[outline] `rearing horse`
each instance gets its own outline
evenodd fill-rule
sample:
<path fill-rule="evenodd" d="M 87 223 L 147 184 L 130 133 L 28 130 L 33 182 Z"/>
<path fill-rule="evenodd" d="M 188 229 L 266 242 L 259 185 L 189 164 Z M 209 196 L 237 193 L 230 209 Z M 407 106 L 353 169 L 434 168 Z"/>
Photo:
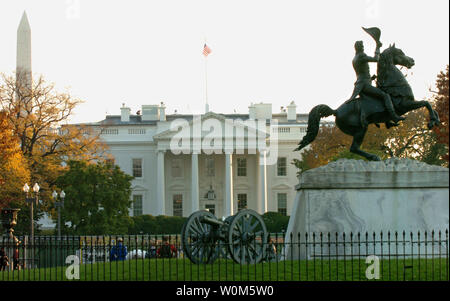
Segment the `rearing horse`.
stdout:
<path fill-rule="evenodd" d="M 390 115 L 386 110 L 382 101 L 365 94 L 361 93 L 360 97 L 349 103 L 345 103 L 335 110 L 324 104 L 319 105 L 313 108 L 309 114 L 307 133 L 294 151 L 299 151 L 314 141 L 318 133 L 321 118 L 334 115 L 337 127 L 343 132 L 348 135 L 353 136 L 353 141 L 349 151 L 362 156 L 372 161 L 378 161 L 382 160 L 378 156 L 362 151 L 360 148 L 367 130 L 367 126 L 362 125 L 361 121 L 360 114 L 365 114 L 368 124 L 372 124 L 385 123 L 389 125 L 390 119 Z M 429 102 L 425 101 L 415 101 L 412 90 L 401 71 L 395 66 L 398 65 L 410 68 L 414 65 L 414 60 L 404 54 L 401 49 L 396 48 L 394 44 L 382 52 L 377 67 L 377 87 L 390 95 L 397 115 L 402 115 L 410 111 L 425 107 L 428 109 L 430 118 L 428 125 L 429 130 L 439 125 L 440 121 L 437 112 L 433 110 Z"/>

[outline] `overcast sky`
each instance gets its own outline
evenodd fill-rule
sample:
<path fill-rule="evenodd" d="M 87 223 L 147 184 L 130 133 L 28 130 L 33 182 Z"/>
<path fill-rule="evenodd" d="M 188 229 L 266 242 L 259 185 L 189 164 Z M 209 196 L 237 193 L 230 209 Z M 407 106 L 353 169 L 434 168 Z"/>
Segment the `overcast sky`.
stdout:
<path fill-rule="evenodd" d="M 375 43 L 360 27 L 378 26 L 382 31 L 381 40 L 386 47 L 393 42 L 416 61 L 416 66 L 406 72 L 417 99 L 431 96 L 427 89 L 433 86 L 437 75 L 449 62 L 449 0 L 322 0 L 318 1 L 256 0 L 157 0 L 0 0 L 0 72 L 11 73 L 15 70 L 16 52 L 16 33 L 23 11 L 26 10 L 32 28 L 33 74 L 43 74 L 47 80 L 56 83 L 59 90 L 69 87 L 71 94 L 86 101 L 77 108 L 71 122 L 92 122 L 104 119 L 105 114 L 120 114 L 121 103 L 126 103 L 134 113 L 144 104 L 158 104 L 163 101 L 171 115 L 176 109 L 180 113 L 203 113 L 205 105 L 205 60 L 202 53 L 205 38 L 212 51 L 208 59 L 208 97 L 211 110 L 220 113 L 247 113 L 250 102 L 271 102 L 275 113 L 294 99 L 298 112 L 306 113 L 317 104 L 324 103 L 335 109 L 351 95 L 355 78 L 351 63 L 354 53 L 353 45 L 356 40 L 364 40 L 367 54 L 373 55 Z"/>

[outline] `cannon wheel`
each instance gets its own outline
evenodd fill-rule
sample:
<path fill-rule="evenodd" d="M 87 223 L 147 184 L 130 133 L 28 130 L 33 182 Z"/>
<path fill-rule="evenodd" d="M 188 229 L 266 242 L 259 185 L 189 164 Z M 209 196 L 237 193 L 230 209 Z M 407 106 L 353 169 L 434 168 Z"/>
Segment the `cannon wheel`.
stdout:
<path fill-rule="evenodd" d="M 229 252 L 232 258 L 236 263 L 243 264 L 256 264 L 265 258 L 265 247 L 268 235 L 266 226 L 261 216 L 253 210 L 246 209 L 238 212 L 231 221 L 228 233 L 228 242 Z"/>
<path fill-rule="evenodd" d="M 208 264 L 214 262 L 217 256 L 216 251 L 216 240 L 214 236 L 213 229 L 211 225 L 202 222 L 202 218 L 205 217 L 215 218 L 214 214 L 203 210 L 192 213 L 182 227 L 181 236 L 181 242 L 185 254 L 194 264 Z"/>

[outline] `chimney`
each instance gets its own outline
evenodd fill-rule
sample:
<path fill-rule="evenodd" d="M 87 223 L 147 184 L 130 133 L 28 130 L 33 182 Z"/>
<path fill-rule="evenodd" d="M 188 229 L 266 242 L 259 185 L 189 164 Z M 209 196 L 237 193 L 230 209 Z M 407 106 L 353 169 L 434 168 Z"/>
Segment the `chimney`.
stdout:
<path fill-rule="evenodd" d="M 160 110 L 159 105 L 142 105 L 142 121 L 158 121 L 160 118 L 159 114 Z"/>
<path fill-rule="evenodd" d="M 255 120 L 256 116 L 256 109 L 254 105 L 253 104 L 252 102 L 251 105 L 249 107 L 249 119 L 251 120 Z"/>
<path fill-rule="evenodd" d="M 166 121 L 165 108 L 166 110 L 166 108 L 163 102 L 161 102 L 160 109 L 160 121 Z"/>
<path fill-rule="evenodd" d="M 294 101 L 293 101 L 287 106 L 288 112 L 287 117 L 288 121 L 296 121 L 297 119 L 296 107 L 297 107 Z"/>
<path fill-rule="evenodd" d="M 272 118 L 272 104 L 268 103 L 264 103 L 260 102 L 262 103 L 256 104 L 254 105 L 255 109 L 255 119 L 262 120 L 271 120 Z"/>
<path fill-rule="evenodd" d="M 130 110 L 131 112 L 130 108 L 126 107 L 125 108 L 125 103 L 123 103 L 121 109 L 121 122 L 129 122 L 130 120 Z"/>

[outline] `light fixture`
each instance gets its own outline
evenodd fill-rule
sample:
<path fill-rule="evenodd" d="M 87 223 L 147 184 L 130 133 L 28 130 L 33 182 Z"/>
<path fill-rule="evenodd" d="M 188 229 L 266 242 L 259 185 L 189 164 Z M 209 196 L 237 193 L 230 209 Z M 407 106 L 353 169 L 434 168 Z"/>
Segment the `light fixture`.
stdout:
<path fill-rule="evenodd" d="M 212 189 L 212 185 L 210 185 L 210 189 L 207 193 L 207 199 L 213 201 L 211 200 L 215 200 L 216 196 L 214 190 Z"/>
<path fill-rule="evenodd" d="M 28 193 L 30 188 L 26 182 L 25 185 L 23 187 L 23 191 L 26 193 Z"/>
<path fill-rule="evenodd" d="M 53 191 L 52 195 L 53 199 L 56 199 L 58 195 L 56 191 Z"/>
<path fill-rule="evenodd" d="M 66 195 L 64 191 L 62 190 L 60 193 L 61 200 L 62 199 L 64 199 Z"/>
<path fill-rule="evenodd" d="M 39 183 L 35 183 L 35 185 L 33 187 L 33 191 L 36 193 L 38 193 L 40 189 L 39 185 L 37 184 Z"/>

